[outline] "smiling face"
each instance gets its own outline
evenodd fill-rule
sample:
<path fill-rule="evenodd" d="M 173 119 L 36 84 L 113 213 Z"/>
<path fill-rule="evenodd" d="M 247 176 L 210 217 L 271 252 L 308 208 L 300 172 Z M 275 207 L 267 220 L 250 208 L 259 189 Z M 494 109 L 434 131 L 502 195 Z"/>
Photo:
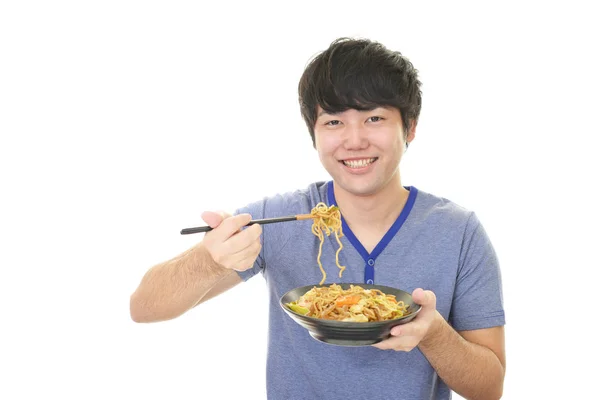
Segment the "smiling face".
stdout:
<path fill-rule="evenodd" d="M 384 189 L 396 185 L 401 189 L 399 166 L 407 142 L 412 141 L 415 133 L 414 124 L 405 136 L 401 115 L 398 109 L 391 107 L 380 107 L 370 111 L 350 109 L 340 113 L 330 114 L 325 112 L 319 107 L 317 113 L 317 118 L 314 129 L 315 135 L 315 146 L 322 164 L 331 176 L 340 190 L 356 196 L 372 196 Z"/>

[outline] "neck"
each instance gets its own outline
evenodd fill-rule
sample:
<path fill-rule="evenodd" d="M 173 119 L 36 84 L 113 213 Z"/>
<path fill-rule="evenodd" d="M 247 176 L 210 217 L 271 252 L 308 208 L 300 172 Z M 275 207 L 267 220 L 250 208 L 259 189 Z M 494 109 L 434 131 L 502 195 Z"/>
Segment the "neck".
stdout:
<path fill-rule="evenodd" d="M 402 186 L 399 174 L 379 191 L 375 193 L 367 195 L 358 195 L 348 192 L 340 187 L 334 182 L 334 190 L 336 201 L 345 219 L 349 226 L 369 226 L 373 228 L 387 229 L 394 222 L 401 212 L 408 198 L 409 191 Z"/>

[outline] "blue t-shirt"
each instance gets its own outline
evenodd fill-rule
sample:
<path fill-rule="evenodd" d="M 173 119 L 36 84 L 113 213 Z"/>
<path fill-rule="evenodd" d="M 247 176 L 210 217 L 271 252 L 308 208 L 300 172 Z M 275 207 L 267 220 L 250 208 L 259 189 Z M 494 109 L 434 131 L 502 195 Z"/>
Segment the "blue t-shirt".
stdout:
<path fill-rule="evenodd" d="M 348 347 L 325 344 L 311 337 L 308 332 L 281 310 L 279 303 L 281 296 L 293 288 L 320 283 L 322 276 L 317 261 L 320 240 L 311 232 L 312 220 L 263 225 L 261 240 L 263 247 L 253 267 L 238 274 L 246 281 L 260 272 L 265 279 L 269 294 L 269 328 L 267 364 L 267 391 L 269 399 L 387 399 L 449 399 L 452 393 L 417 347 L 407 353 L 369 347 Z M 335 260 L 335 253 L 339 246 L 334 235 L 325 236 L 321 260 L 327 275 L 325 284 L 363 281 L 373 279 L 374 283 L 402 289 L 410 293 L 418 287 L 434 291 L 437 299 L 437 310 L 457 330 L 469 330 L 499 326 L 505 323 L 500 272 L 497 257 L 484 229 L 475 214 L 447 200 L 408 186 L 409 198 L 397 221 L 369 255 L 343 221 L 342 251 L 339 256 L 340 264 L 346 267 L 341 279 Z M 335 204 L 332 181 L 313 183 L 305 189 L 269 197 L 239 209 L 235 213 L 250 213 L 254 219 L 310 213 L 317 203 Z"/>

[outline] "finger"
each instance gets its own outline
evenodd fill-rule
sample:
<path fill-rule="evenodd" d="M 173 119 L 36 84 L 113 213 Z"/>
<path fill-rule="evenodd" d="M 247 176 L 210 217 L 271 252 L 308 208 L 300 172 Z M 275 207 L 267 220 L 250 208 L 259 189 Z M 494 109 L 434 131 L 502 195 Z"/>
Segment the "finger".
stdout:
<path fill-rule="evenodd" d="M 262 228 L 259 224 L 255 224 L 233 235 L 224 242 L 222 248 L 224 252 L 232 253 L 236 253 L 246 248 L 254 242 L 259 240 L 260 236 L 262 233 Z"/>
<path fill-rule="evenodd" d="M 418 345 L 419 341 L 417 338 L 411 337 L 389 337 L 391 338 L 382 341 L 373 345 L 372 346 L 382 350 L 391 350 L 408 352 L 415 348 Z"/>
<path fill-rule="evenodd" d="M 257 253 L 253 253 L 246 258 L 234 264 L 231 269 L 233 270 L 240 271 L 244 271 L 253 267 L 255 262 L 256 262 L 257 257 Z"/>
<path fill-rule="evenodd" d="M 388 338 L 388 340 L 385 340 L 372 345 L 372 347 L 373 347 L 377 348 L 381 350 L 385 350 L 389 349 Z"/>
<path fill-rule="evenodd" d="M 239 271 L 242 271 L 252 267 L 259 254 L 262 247 L 261 243 L 257 240 L 249 246 L 241 251 L 229 257 L 227 263 L 229 268 Z"/>
<path fill-rule="evenodd" d="M 432 291 L 428 290 L 423 290 L 422 288 L 418 288 L 413 291 L 412 295 L 413 301 L 417 304 L 425 306 L 435 305 L 436 301 L 436 296 Z"/>
<path fill-rule="evenodd" d="M 372 345 L 372 346 L 377 348 L 381 350 L 385 350 L 394 349 L 401 345 L 401 339 L 399 338 L 389 338 L 382 341 Z"/>
<path fill-rule="evenodd" d="M 201 216 L 204 222 L 212 228 L 216 228 L 223 220 L 231 216 L 231 215 L 223 211 L 206 211 L 201 214 Z"/>
<path fill-rule="evenodd" d="M 251 220 L 251 214 L 244 213 L 224 219 L 215 229 L 207 234 L 207 236 L 210 235 L 215 242 L 224 242 L 237 232 Z"/>
<path fill-rule="evenodd" d="M 244 247 L 244 248 L 234 252 L 235 253 L 223 253 L 227 255 L 223 259 L 223 264 L 230 268 L 234 267 L 243 260 L 253 255 L 257 256 L 260 250 L 261 246 L 260 241 L 255 241 Z"/>
<path fill-rule="evenodd" d="M 260 236 L 262 229 L 260 225 L 256 224 L 235 234 L 222 242 L 222 237 L 217 230 L 205 237 L 204 241 L 214 261 L 226 268 L 234 268 L 239 260 L 246 257 L 247 249 L 254 245 L 254 247 L 260 246 Z M 223 225 L 227 222 L 226 220 Z M 221 229 L 222 227 L 217 228 Z"/>
<path fill-rule="evenodd" d="M 402 327 L 400 326 L 394 326 L 390 331 L 390 335 L 395 336 L 400 336 L 406 333 L 406 329 L 402 329 Z"/>
<path fill-rule="evenodd" d="M 404 338 L 411 337 L 419 337 L 423 332 L 425 328 L 424 324 L 418 320 L 414 320 L 409 323 L 398 326 L 393 327 L 389 333 L 394 337 Z"/>

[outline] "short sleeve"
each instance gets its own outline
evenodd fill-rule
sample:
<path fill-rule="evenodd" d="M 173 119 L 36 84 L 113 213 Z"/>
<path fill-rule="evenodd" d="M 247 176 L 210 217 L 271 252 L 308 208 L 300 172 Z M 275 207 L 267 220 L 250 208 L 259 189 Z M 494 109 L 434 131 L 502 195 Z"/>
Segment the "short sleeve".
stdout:
<path fill-rule="evenodd" d="M 458 273 L 449 320 L 450 324 L 457 330 L 472 330 L 505 325 L 505 317 L 500 266 L 495 250 L 484 228 L 475 214 L 471 213 L 464 233 L 459 260 Z"/>

